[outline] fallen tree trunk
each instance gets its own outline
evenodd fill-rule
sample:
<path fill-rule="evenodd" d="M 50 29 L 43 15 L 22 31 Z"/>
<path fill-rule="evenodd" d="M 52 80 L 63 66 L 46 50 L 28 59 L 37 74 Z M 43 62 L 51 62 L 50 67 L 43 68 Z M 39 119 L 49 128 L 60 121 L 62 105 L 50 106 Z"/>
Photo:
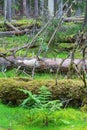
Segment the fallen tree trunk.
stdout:
<path fill-rule="evenodd" d="M 27 29 L 26 30 L 18 31 L 12 31 L 0 32 L 0 37 L 4 37 L 16 35 L 19 36 L 17 35 L 22 35 L 30 31 Z"/>
<path fill-rule="evenodd" d="M 67 17 L 69 18 L 64 18 L 64 20 L 62 21 L 67 22 L 83 22 L 84 21 L 84 17 Z"/>
<path fill-rule="evenodd" d="M 67 73 L 69 69 L 71 63 L 71 59 L 64 59 L 66 60 L 59 58 L 54 59 L 44 58 L 41 59 L 37 58 L 30 58 L 16 57 L 16 58 L 11 56 L 9 57 L 0 58 L 0 66 L 4 66 L 3 65 L 8 69 L 12 69 L 10 68 L 14 67 L 16 68 L 20 66 L 20 69 L 23 69 L 28 72 L 32 71 L 33 68 L 35 68 L 35 71 L 38 72 L 45 72 L 43 71 L 48 72 L 56 72 L 58 68 L 59 67 L 60 67 L 60 71 L 64 72 L 62 73 Z M 84 64 L 83 60 L 77 59 L 75 59 L 74 62 L 76 66 L 80 69 L 81 69 Z M 85 68 L 87 72 L 87 60 L 85 60 Z M 61 62 L 63 61 L 63 63 L 61 66 Z"/>
<path fill-rule="evenodd" d="M 5 26 L 10 27 L 13 31 L 20 32 L 20 30 L 14 26 L 9 22 L 5 22 L 5 24 L 4 22 Z"/>
<path fill-rule="evenodd" d="M 27 95 L 23 93 L 23 92 L 18 89 L 21 89 L 28 90 L 35 94 L 38 94 L 39 88 L 44 85 L 45 86 L 49 88 L 49 89 L 52 93 L 52 99 L 60 100 L 64 103 L 68 105 L 71 105 L 75 107 L 76 106 L 80 106 L 87 103 L 87 92 L 82 81 L 78 80 L 66 80 L 62 79 L 64 80 L 59 80 L 57 85 L 55 84 L 55 80 L 32 80 L 24 78 L 25 79 L 21 78 L 6 78 L 8 79 L 4 78 L 6 79 L 0 79 L 0 98 L 3 102 L 8 104 L 9 103 L 13 103 L 13 105 L 19 105 L 23 99 L 24 100 L 26 97 L 27 99 Z"/>

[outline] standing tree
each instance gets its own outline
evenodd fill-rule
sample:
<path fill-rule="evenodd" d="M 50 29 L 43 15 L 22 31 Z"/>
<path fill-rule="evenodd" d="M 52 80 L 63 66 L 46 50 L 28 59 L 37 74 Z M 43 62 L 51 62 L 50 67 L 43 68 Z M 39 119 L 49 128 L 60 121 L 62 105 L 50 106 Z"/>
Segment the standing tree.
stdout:
<path fill-rule="evenodd" d="M 16 0 L 12 0 L 12 16 L 15 16 L 15 12 Z"/>
<path fill-rule="evenodd" d="M 27 5 L 27 1 L 25 0 L 23 0 L 23 15 L 26 16 L 27 14 L 27 8 L 26 10 Z"/>
<path fill-rule="evenodd" d="M 34 0 L 34 16 L 37 17 L 38 17 L 38 0 Z"/>
<path fill-rule="evenodd" d="M 48 8 L 50 16 L 53 17 L 54 15 L 54 0 L 48 0 Z"/>
<path fill-rule="evenodd" d="M 12 0 L 4 0 L 4 4 L 5 12 L 5 20 L 11 21 L 12 17 L 12 8 L 11 10 L 12 4 Z"/>
<path fill-rule="evenodd" d="M 82 12 L 82 3 L 83 5 L 82 0 L 78 0 L 77 3 L 76 16 L 81 16 Z"/>
<path fill-rule="evenodd" d="M 71 17 L 71 8 L 70 8 L 67 13 L 67 17 Z M 69 1 L 67 5 L 67 8 L 69 8 L 71 4 L 71 1 Z"/>
<path fill-rule="evenodd" d="M 85 0 L 85 15 L 84 22 L 84 26 L 87 26 L 87 0 Z"/>
<path fill-rule="evenodd" d="M 44 0 L 40 0 L 40 4 L 41 14 L 43 17 L 44 13 Z"/>
<path fill-rule="evenodd" d="M 63 0 L 58 0 L 58 18 L 62 18 L 61 17 L 63 14 Z"/>

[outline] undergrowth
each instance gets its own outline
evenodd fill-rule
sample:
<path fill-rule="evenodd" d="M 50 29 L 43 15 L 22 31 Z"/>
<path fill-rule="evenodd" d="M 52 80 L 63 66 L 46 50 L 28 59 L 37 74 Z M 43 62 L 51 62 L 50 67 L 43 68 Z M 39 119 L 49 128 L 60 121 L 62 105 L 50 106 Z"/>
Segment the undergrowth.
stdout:
<path fill-rule="evenodd" d="M 81 28 L 81 24 L 69 23 L 64 23 L 62 30 L 58 31 L 54 39 L 49 47 L 47 46 L 49 45 L 47 45 L 50 38 L 51 37 L 54 30 L 57 25 L 58 20 L 57 22 L 53 21 L 52 26 L 48 27 L 47 31 L 45 35 L 45 37 L 43 37 L 43 32 L 38 38 L 35 43 L 37 46 L 41 46 L 42 39 L 43 41 L 43 47 L 45 43 L 46 44 L 45 49 L 45 51 L 43 48 L 40 55 L 40 57 L 43 57 L 46 50 L 47 47 L 47 57 L 50 58 L 65 58 L 68 54 L 70 51 L 70 49 L 68 49 L 73 47 L 72 43 L 74 43 L 76 38 L 75 39 L 76 35 Z M 0 38 L 0 48 L 1 48 L 7 51 L 8 50 L 12 48 L 17 48 L 26 44 L 30 42 L 35 35 L 35 34 L 30 33 L 32 34 L 27 35 L 26 33 L 24 36 L 14 36 L 10 37 Z M 36 57 L 37 53 L 38 53 L 39 47 L 34 48 L 30 49 L 29 50 L 27 57 Z M 26 51 L 26 49 L 22 49 L 24 50 L 20 50 L 16 55 L 17 56 L 24 56 Z M 29 22 L 31 23 L 34 21 L 32 20 L 27 20 L 29 21 L 23 20 L 21 21 L 22 20 L 16 22 L 20 23 L 20 21 L 24 23 L 25 21 L 25 23 Z M 77 58 L 81 58 L 81 55 L 79 51 L 78 53 L 76 53 L 75 57 Z M 61 46 L 61 43 L 65 43 L 63 44 Z M 9 53 L 6 55 L 10 55 Z M 67 42 L 68 44 L 68 45 L 66 44 Z"/>
<path fill-rule="evenodd" d="M 41 120 L 42 120 L 44 116 L 43 111 L 41 112 L 42 111 L 38 111 L 36 112 L 35 110 L 34 114 L 30 112 L 30 110 L 22 108 L 17 107 L 13 108 L 3 105 L 0 102 L 0 116 L 3 118 L 0 118 L 0 130 L 12 129 L 13 130 L 21 130 L 19 129 L 24 130 L 86 130 L 87 128 L 87 114 L 80 111 L 81 110 L 71 109 L 73 108 L 62 109 L 55 112 L 52 112 L 50 116 L 49 114 L 50 120 L 51 121 L 49 126 L 48 127 L 44 126 L 41 124 Z M 55 125 L 53 125 L 53 118 L 55 121 Z M 33 120 L 33 124 L 32 125 L 31 120 Z M 37 118 L 37 123 L 36 121 Z"/>

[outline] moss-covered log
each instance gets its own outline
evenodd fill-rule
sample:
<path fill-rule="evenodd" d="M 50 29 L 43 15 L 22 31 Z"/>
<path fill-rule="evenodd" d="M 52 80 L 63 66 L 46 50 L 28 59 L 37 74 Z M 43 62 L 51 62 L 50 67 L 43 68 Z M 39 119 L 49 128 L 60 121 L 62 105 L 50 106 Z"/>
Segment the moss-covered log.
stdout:
<path fill-rule="evenodd" d="M 24 92 L 19 91 L 19 88 L 24 89 L 31 91 L 35 94 L 36 93 L 38 93 L 40 87 L 44 85 L 47 86 L 52 93 L 52 99 L 58 99 L 65 102 L 65 103 L 68 102 L 68 105 L 81 106 L 83 102 L 85 104 L 87 102 L 86 98 L 87 100 L 87 91 L 85 87 L 84 89 L 84 85 L 82 81 L 78 80 L 59 80 L 57 85 L 55 84 L 55 80 L 32 80 L 24 78 L 8 78 L 6 79 L 0 79 L 0 96 L 1 100 L 6 102 L 7 103 L 11 102 L 19 104 L 19 102 L 27 97 L 28 96 L 23 93 Z"/>

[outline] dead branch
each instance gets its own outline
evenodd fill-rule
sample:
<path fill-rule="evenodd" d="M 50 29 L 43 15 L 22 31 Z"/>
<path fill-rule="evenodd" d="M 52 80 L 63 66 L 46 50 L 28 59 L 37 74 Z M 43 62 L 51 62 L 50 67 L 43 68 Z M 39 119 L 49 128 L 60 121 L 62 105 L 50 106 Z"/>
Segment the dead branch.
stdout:
<path fill-rule="evenodd" d="M 20 30 L 9 22 L 5 22 L 4 25 L 11 28 L 13 31 L 20 32 Z"/>

